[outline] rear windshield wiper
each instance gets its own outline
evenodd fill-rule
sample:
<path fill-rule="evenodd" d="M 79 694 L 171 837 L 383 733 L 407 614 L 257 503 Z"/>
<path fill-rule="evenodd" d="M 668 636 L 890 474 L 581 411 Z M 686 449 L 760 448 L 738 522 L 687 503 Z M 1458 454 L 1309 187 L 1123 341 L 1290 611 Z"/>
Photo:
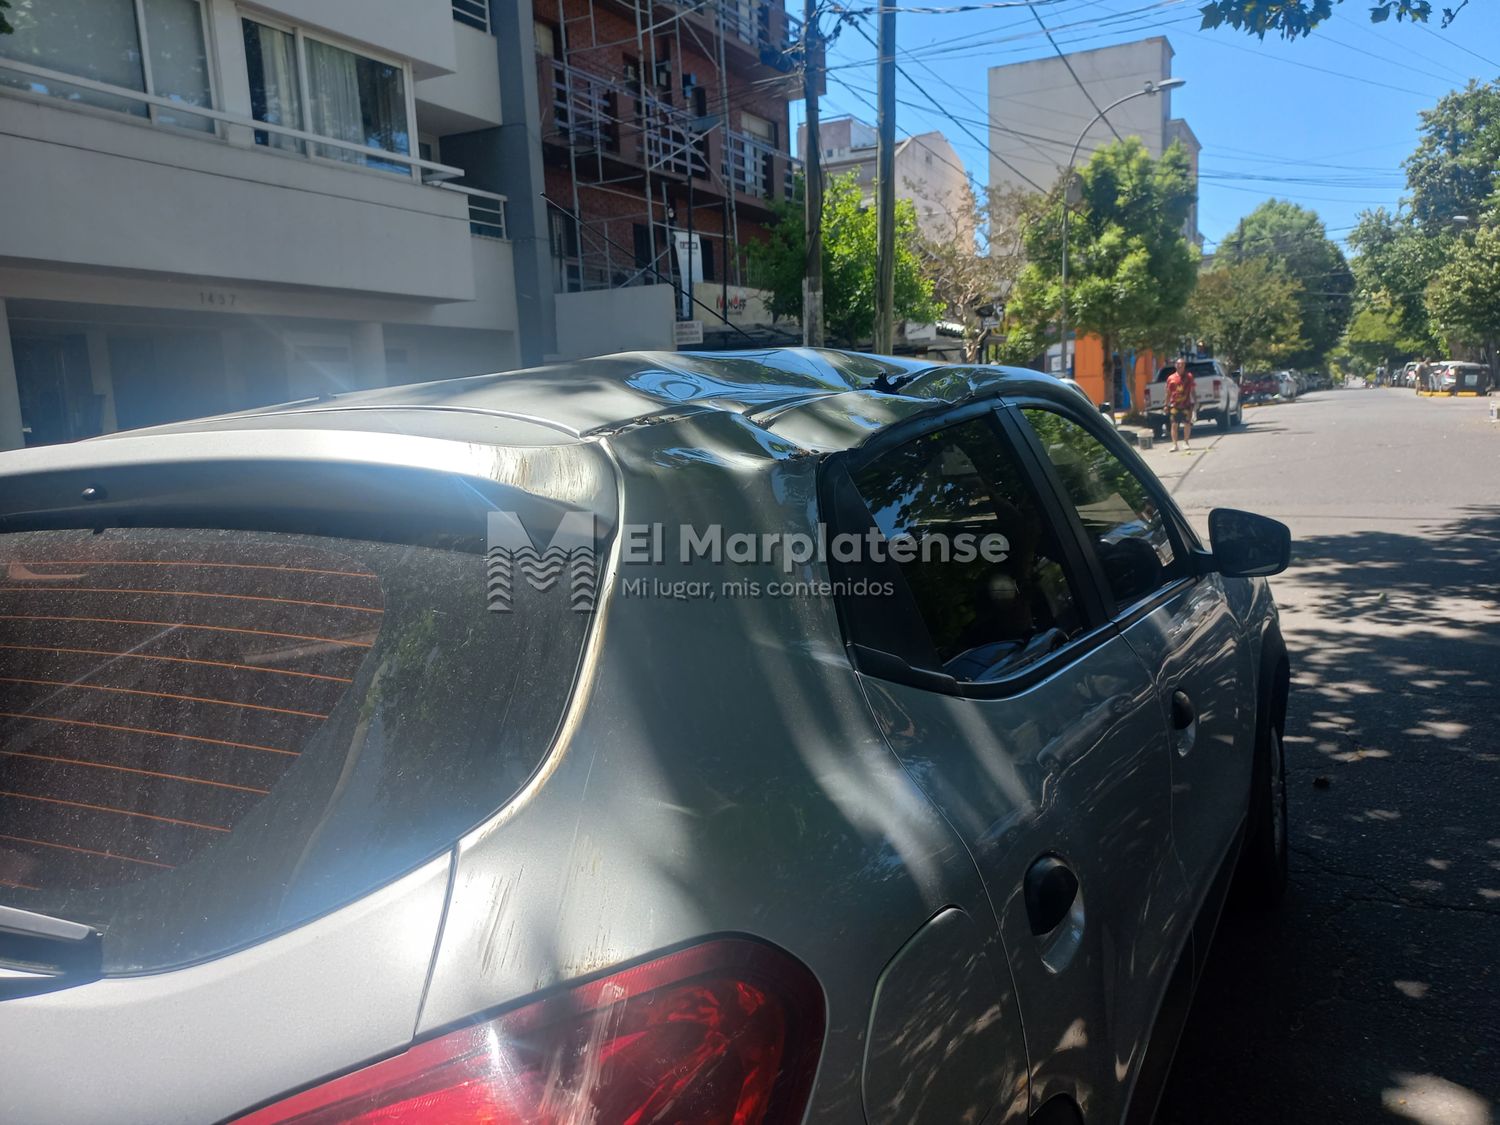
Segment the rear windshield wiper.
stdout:
<path fill-rule="evenodd" d="M 88 982 L 102 976 L 102 932 L 88 925 L 8 906 L 0 906 L 0 1001 Z"/>

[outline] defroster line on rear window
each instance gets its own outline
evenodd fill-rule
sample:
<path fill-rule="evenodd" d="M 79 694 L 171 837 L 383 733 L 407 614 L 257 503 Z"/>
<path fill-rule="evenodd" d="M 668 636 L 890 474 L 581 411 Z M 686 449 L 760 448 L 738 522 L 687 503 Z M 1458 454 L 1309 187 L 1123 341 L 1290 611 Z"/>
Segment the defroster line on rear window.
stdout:
<path fill-rule="evenodd" d="M 0 839 L 25 844 L 39 846 L 125 862 L 171 870 L 176 865 L 73 845 L 8 834 L 0 833 Z"/>
<path fill-rule="evenodd" d="M 11 718 L 28 721 L 48 722 L 122 732 L 150 735 L 266 752 L 287 756 L 300 756 L 298 751 L 182 733 L 53 716 L 4 711 L 0 711 L 0 718 Z"/>
<path fill-rule="evenodd" d="M 178 566 L 233 569 L 266 570 L 293 573 L 318 574 L 378 581 L 378 576 L 368 573 L 305 567 L 298 567 L 267 564 L 231 563 L 196 560 L 155 560 L 99 558 L 83 560 L 50 559 L 42 560 L 8 560 L 7 567 L 12 563 L 29 568 L 35 566 L 156 566 L 171 567 Z"/>
<path fill-rule="evenodd" d="M 109 770 L 216 787 L 264 796 L 270 793 L 267 789 L 208 779 L 94 761 L 15 751 L 0 750 L 0 756 L 4 756 Z"/>
<path fill-rule="evenodd" d="M 102 656 L 181 663 L 314 679 L 346 684 L 352 683 L 352 678 L 287 669 L 222 661 L 122 651 L 67 647 L 6 644 L 0 642 L 0 649 L 68 654 Z"/>
<path fill-rule="evenodd" d="M 0 676 L 0 683 L 9 683 L 56 687 L 61 689 L 109 692 L 183 701 L 204 703 L 316 719 L 327 719 L 327 713 L 300 710 L 192 695 L 162 692 L 106 685 L 85 684 L 80 682 Z"/>
<path fill-rule="evenodd" d="M 0 620 L 35 621 L 52 621 L 152 626 L 163 628 L 179 628 L 259 635 L 327 643 L 351 647 L 368 648 L 373 646 L 373 640 L 353 640 L 240 627 L 180 622 L 57 615 L 26 615 L 0 614 Z"/>
<path fill-rule="evenodd" d="M 214 825 L 125 809 L 27 793 L 0 789 L 0 797 L 35 801 L 150 820 L 173 825 L 218 832 L 227 832 L 231 830 L 227 826 Z"/>
<path fill-rule="evenodd" d="M 149 589 L 145 588 L 89 587 L 66 586 L 62 587 L 22 586 L 0 586 L 0 594 L 21 593 L 45 593 L 141 595 L 172 597 L 206 598 L 273 603 L 300 606 L 346 610 L 363 613 L 382 614 L 383 609 L 330 602 L 284 598 L 266 595 L 256 595 L 195 591 Z"/>

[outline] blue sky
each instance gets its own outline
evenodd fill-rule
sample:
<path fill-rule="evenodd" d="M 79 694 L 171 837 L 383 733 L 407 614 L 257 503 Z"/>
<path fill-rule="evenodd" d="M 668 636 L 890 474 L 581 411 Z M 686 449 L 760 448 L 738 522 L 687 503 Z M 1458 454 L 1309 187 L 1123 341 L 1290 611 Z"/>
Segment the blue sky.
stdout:
<path fill-rule="evenodd" d="M 1500 78 L 1500 4 L 1468 3 L 1452 26 L 1369 23 L 1367 5 L 1354 0 L 1337 5 L 1331 18 L 1302 41 L 1257 40 L 1230 29 L 1198 31 L 1200 0 L 1055 0 L 1037 8 L 1064 51 L 1092 48 L 1162 34 L 1176 51 L 1172 71 L 1188 83 L 1173 94 L 1173 114 L 1185 118 L 1201 141 L 1200 226 L 1210 251 L 1238 220 L 1267 197 L 1290 199 L 1321 214 L 1333 238 L 1342 240 L 1362 209 L 1397 204 L 1405 187 L 1401 162 L 1417 144 L 1418 112 L 1470 79 Z M 898 18 L 899 59 L 911 77 L 983 141 L 988 135 L 972 122 L 986 118 L 986 71 L 990 66 L 1051 55 L 1052 49 L 1026 7 L 932 15 L 902 13 Z M 847 112 L 874 123 L 875 50 L 857 31 L 846 27 L 829 51 L 829 86 L 821 108 L 825 117 Z M 903 103 L 930 104 L 908 80 L 900 79 L 897 131 L 904 134 L 940 129 L 954 145 L 978 183 L 988 178 L 985 149 L 940 112 Z M 941 6 L 951 0 L 895 0 L 905 6 Z M 876 19 L 870 15 L 861 23 L 873 38 Z M 800 118 L 801 102 L 793 104 L 794 126 Z"/>

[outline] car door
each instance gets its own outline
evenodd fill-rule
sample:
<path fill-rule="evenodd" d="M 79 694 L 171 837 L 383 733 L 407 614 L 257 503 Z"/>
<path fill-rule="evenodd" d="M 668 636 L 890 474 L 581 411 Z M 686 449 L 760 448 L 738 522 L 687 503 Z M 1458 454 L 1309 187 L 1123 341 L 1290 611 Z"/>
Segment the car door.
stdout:
<path fill-rule="evenodd" d="M 853 563 L 829 562 L 843 596 L 840 610 L 870 706 L 895 754 L 960 834 L 981 871 L 1007 950 L 1030 1055 L 1033 1110 L 1058 1095 L 1075 1101 L 1088 1120 L 1118 1119 L 1142 1059 L 1150 1026 L 1178 956 L 1167 937 L 1184 906 L 1184 887 L 1170 841 L 1170 749 L 1151 671 L 1109 622 L 1076 538 L 1067 529 L 1067 510 L 1036 487 L 1036 468 L 988 405 L 831 463 L 825 472 L 824 509 L 831 527 L 882 544 L 916 545 L 916 558 L 864 557 Z M 963 561 L 936 550 L 954 532 L 1001 537 L 1006 548 Z"/>
<path fill-rule="evenodd" d="M 1199 545 L 1155 479 L 1106 428 L 1042 402 L 1017 404 L 1016 410 L 1076 516 L 1087 560 L 1110 601 L 1110 613 L 1121 635 L 1152 672 L 1156 697 L 1170 728 L 1173 839 L 1196 904 L 1203 901 L 1233 849 L 1248 802 L 1255 719 L 1255 673 L 1250 648 L 1230 608 L 1220 576 L 1199 573 L 1191 554 Z"/>

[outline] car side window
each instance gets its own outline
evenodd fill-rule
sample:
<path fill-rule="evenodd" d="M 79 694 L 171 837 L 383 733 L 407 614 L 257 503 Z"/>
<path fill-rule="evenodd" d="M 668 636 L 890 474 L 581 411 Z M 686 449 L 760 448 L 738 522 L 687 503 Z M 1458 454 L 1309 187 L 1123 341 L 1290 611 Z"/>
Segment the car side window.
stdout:
<path fill-rule="evenodd" d="M 1056 650 L 1081 631 L 1085 622 L 1074 587 L 1063 566 L 1057 537 L 1012 450 L 1002 440 L 993 419 L 987 416 L 923 435 L 872 460 L 851 476 L 903 577 L 929 633 L 943 671 L 963 681 L 989 680 L 1008 674 Z"/>
<path fill-rule="evenodd" d="M 1142 479 L 1083 426 L 1053 411 L 1042 408 L 1023 408 L 1022 413 L 1036 434 L 1092 544 L 1117 604 L 1123 608 L 1187 573 L 1185 559 L 1180 558 L 1165 516 Z"/>

